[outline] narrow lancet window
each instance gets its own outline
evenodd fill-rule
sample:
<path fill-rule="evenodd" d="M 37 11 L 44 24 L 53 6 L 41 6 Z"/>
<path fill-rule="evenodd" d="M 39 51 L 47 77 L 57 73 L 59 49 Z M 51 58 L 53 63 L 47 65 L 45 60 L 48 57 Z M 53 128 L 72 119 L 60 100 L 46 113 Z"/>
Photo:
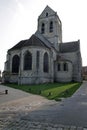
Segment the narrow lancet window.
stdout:
<path fill-rule="evenodd" d="M 32 54 L 31 53 L 27 51 L 24 56 L 24 70 L 32 70 Z"/>
<path fill-rule="evenodd" d="M 43 22 L 41 28 L 41 33 L 44 34 L 45 32 L 45 24 Z"/>
<path fill-rule="evenodd" d="M 16 56 L 13 56 L 12 63 L 12 73 L 18 73 L 19 71 L 19 69 L 20 59 L 18 55 L 14 55 Z"/>
<path fill-rule="evenodd" d="M 40 56 L 40 52 L 38 51 L 37 50 L 36 57 L 36 68 L 39 69 Z"/>
<path fill-rule="evenodd" d="M 63 64 L 63 69 L 64 71 L 68 71 L 68 64 L 66 63 Z"/>
<path fill-rule="evenodd" d="M 62 64 L 58 63 L 57 70 L 60 71 L 61 69 L 61 65 Z"/>
<path fill-rule="evenodd" d="M 49 31 L 50 33 L 53 32 L 53 21 L 51 21 L 49 27 Z"/>
<path fill-rule="evenodd" d="M 43 59 L 43 71 L 48 73 L 49 71 L 49 58 L 47 53 L 45 53 Z"/>

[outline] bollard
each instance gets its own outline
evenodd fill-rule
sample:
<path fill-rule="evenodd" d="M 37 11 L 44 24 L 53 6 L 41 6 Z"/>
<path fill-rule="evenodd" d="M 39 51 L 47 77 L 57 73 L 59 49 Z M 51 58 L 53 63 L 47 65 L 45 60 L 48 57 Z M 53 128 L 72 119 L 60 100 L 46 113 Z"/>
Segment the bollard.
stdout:
<path fill-rule="evenodd" d="M 53 94 L 50 92 L 49 91 L 48 96 L 51 96 Z"/>
<path fill-rule="evenodd" d="M 41 90 L 40 89 L 39 94 L 41 94 Z"/>
<path fill-rule="evenodd" d="M 8 94 L 8 90 L 5 90 L 5 94 Z"/>

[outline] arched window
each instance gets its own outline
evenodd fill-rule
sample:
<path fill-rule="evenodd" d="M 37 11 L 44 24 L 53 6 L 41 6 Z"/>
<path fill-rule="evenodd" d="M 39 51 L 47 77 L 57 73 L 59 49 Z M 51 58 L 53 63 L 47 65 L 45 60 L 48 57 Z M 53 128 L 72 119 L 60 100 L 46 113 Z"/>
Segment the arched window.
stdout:
<path fill-rule="evenodd" d="M 19 69 L 20 59 L 18 55 L 14 55 L 16 56 L 13 56 L 12 63 L 12 73 L 18 73 L 19 71 Z"/>
<path fill-rule="evenodd" d="M 36 68 L 39 69 L 40 57 L 40 52 L 38 50 L 36 53 Z"/>
<path fill-rule="evenodd" d="M 41 28 L 41 33 L 44 34 L 45 32 L 45 25 L 46 24 L 42 23 Z"/>
<path fill-rule="evenodd" d="M 43 70 L 44 72 L 48 72 L 49 70 L 49 60 L 47 52 L 44 54 L 43 61 Z"/>
<path fill-rule="evenodd" d="M 24 56 L 24 70 L 32 70 L 32 54 L 31 53 L 27 51 Z"/>
<path fill-rule="evenodd" d="M 63 69 L 64 71 L 68 71 L 68 64 L 66 63 L 63 64 Z"/>
<path fill-rule="evenodd" d="M 60 71 L 61 69 L 61 65 L 62 64 L 58 63 L 57 70 Z"/>
<path fill-rule="evenodd" d="M 51 21 L 49 27 L 49 32 L 53 32 L 53 21 Z"/>

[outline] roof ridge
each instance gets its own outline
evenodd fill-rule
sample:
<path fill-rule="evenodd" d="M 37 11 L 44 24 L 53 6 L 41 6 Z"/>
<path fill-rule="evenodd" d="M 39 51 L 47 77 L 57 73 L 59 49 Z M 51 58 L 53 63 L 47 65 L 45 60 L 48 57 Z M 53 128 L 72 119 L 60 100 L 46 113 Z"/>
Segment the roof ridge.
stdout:
<path fill-rule="evenodd" d="M 52 46 L 50 42 L 51 41 L 49 41 L 42 35 L 41 35 L 39 31 L 36 31 L 35 36 L 37 36 L 41 41 L 51 48 Z M 45 41 L 44 42 L 44 40 L 45 40 Z M 45 43 L 45 42 L 46 42 L 47 43 Z"/>

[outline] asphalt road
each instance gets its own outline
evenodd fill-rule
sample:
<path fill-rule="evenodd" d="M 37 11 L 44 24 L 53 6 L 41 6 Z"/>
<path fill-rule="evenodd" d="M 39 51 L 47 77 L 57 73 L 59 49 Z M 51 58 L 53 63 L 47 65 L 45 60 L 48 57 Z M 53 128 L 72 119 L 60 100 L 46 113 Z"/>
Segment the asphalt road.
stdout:
<path fill-rule="evenodd" d="M 64 99 L 62 102 L 53 104 L 54 105 L 46 105 L 40 108 L 39 110 L 35 111 L 34 111 L 23 117 L 22 118 L 26 120 L 30 120 L 43 122 L 56 123 L 60 124 L 67 125 L 82 126 L 87 127 L 87 82 L 84 82 L 81 86 L 79 90 L 77 90 L 77 92 L 70 98 Z"/>
<path fill-rule="evenodd" d="M 2 110 L 3 114 L 5 114 L 4 111 L 8 110 L 10 111 L 13 110 L 18 109 L 19 112 L 20 110 L 18 107 L 22 109 L 22 107 L 24 108 L 23 111 L 25 110 L 25 113 L 26 113 L 26 104 L 28 108 L 28 106 L 31 106 L 31 108 L 35 107 L 39 104 L 43 104 L 37 109 L 31 112 L 29 109 L 29 113 L 27 110 L 27 114 L 23 114 L 21 110 L 21 115 L 19 117 L 20 120 L 27 121 L 31 121 L 35 122 L 59 124 L 71 126 L 75 126 L 79 127 L 79 126 L 87 128 L 87 82 L 84 82 L 74 95 L 70 98 L 64 99 L 60 102 L 61 103 L 52 101 L 52 103 L 39 96 L 39 98 L 37 95 L 33 95 L 23 92 L 19 90 L 14 89 L 0 85 L 0 111 Z M 8 89 L 9 94 L 5 95 L 6 94 L 3 94 L 6 89 Z M 1 106 L 4 106 L 8 108 L 8 109 L 5 110 L 5 108 Z M 10 106 L 9 104 L 10 102 Z M 25 104 L 25 108 L 24 106 Z M 14 109 L 13 108 L 14 105 Z M 4 110 L 2 109 L 4 108 Z M 21 104 L 22 103 L 24 104 Z M 4 104 L 6 105 L 3 105 Z"/>

